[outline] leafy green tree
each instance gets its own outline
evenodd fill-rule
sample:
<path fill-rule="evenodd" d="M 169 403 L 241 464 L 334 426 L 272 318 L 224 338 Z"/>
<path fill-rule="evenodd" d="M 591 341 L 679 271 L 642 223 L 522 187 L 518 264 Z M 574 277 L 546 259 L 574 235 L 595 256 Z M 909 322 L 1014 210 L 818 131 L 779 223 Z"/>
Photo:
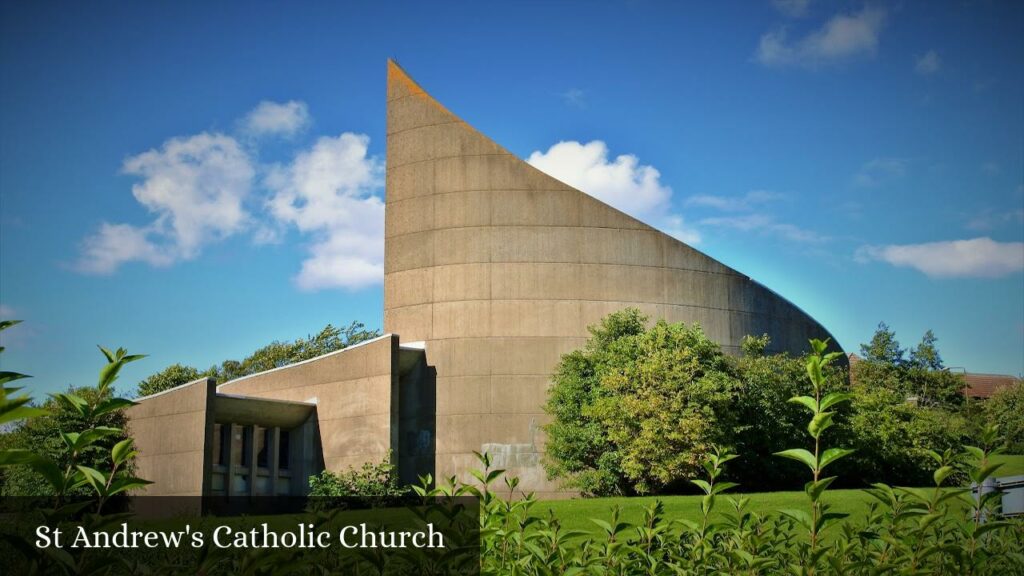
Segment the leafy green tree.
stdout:
<path fill-rule="evenodd" d="M 1014 384 L 997 390 L 983 405 L 984 415 L 990 426 L 996 426 L 1009 452 L 1017 454 L 1024 454 L 1024 381 L 1018 380 Z"/>
<path fill-rule="evenodd" d="M 943 361 L 936 346 L 937 339 L 930 328 L 923 336 L 921 341 L 910 353 L 910 363 L 914 366 L 922 369 L 935 371 L 944 369 Z"/>
<path fill-rule="evenodd" d="M 885 322 L 880 322 L 869 344 L 862 344 L 860 350 L 864 360 L 895 366 L 901 366 L 905 360 L 905 350 L 901 348 L 895 334 Z"/>
<path fill-rule="evenodd" d="M 559 366 L 547 407 L 554 420 L 547 428 L 549 472 L 557 476 L 568 476 L 569 483 L 589 493 L 645 493 L 669 491 L 697 474 L 706 455 L 715 444 L 732 445 L 735 427 L 733 406 L 738 385 L 733 361 L 695 325 L 669 324 L 661 320 L 645 331 L 646 317 L 632 309 L 610 315 L 599 326 L 591 328 L 592 337 L 585 350 L 565 356 Z"/>
<path fill-rule="evenodd" d="M 204 376 L 213 378 L 222 383 L 245 376 L 277 368 L 333 352 L 380 336 L 380 330 L 367 330 L 364 324 L 354 321 L 347 326 L 339 328 L 329 324 L 318 333 L 290 342 L 275 341 L 258 349 L 240 361 L 229 359 L 202 372 L 191 366 L 176 364 L 169 366 L 163 370 L 144 379 L 138 386 L 138 396 L 144 396 L 154 394 L 197 379 Z"/>
<path fill-rule="evenodd" d="M 850 415 L 841 433 L 845 442 L 858 451 L 845 463 L 844 476 L 855 484 L 878 482 L 912 486 L 927 485 L 930 481 L 934 463 L 929 453 L 933 451 L 941 452 L 947 449 L 959 449 L 968 434 L 968 422 L 959 414 L 940 407 L 919 405 L 908 401 L 905 395 L 897 389 L 884 386 L 865 386 L 858 384 L 854 389 Z"/>
<path fill-rule="evenodd" d="M 138 384 L 137 396 L 147 396 L 161 392 L 198 379 L 203 375 L 196 368 L 176 363 L 155 374 L 148 377 Z"/>
<path fill-rule="evenodd" d="M 215 366 L 208 369 L 207 374 L 222 383 L 241 377 L 299 362 L 342 349 L 379 336 L 380 330 L 367 330 L 364 324 L 354 321 L 345 327 L 339 328 L 329 324 L 317 334 L 298 339 L 293 342 L 284 342 L 276 341 L 257 350 L 241 361 L 226 360 L 219 367 Z"/>

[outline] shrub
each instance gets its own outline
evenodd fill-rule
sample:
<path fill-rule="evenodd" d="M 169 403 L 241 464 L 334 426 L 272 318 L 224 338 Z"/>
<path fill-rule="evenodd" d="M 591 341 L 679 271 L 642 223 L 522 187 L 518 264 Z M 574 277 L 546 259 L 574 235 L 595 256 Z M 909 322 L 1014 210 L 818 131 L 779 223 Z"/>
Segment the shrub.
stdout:
<path fill-rule="evenodd" d="M 1019 380 L 1012 385 L 997 390 L 993 396 L 984 402 L 983 407 L 985 418 L 991 425 L 997 426 L 1010 453 L 1024 454 L 1024 381 Z"/>
<path fill-rule="evenodd" d="M 856 379 L 849 418 L 841 426 L 840 434 L 844 441 L 858 450 L 843 467 L 846 483 L 861 484 L 879 482 L 916 486 L 926 484 L 931 480 L 933 462 L 929 455 L 930 450 L 942 451 L 959 447 L 968 436 L 968 423 L 961 414 L 938 406 L 919 404 L 908 398 L 901 387 L 861 377 Z M 858 371 L 863 368 L 858 364 L 853 369 Z"/>
<path fill-rule="evenodd" d="M 555 418 L 546 429 L 549 437 L 548 472 L 566 478 L 569 484 L 591 494 L 664 492 L 673 489 L 700 469 L 700 463 L 713 444 L 731 445 L 736 422 L 733 407 L 737 385 L 733 361 L 695 325 L 669 324 L 661 320 L 648 329 L 643 328 L 647 319 L 634 308 L 607 316 L 600 325 L 591 328 L 592 337 L 585 350 L 565 356 L 558 367 L 546 410 Z"/>
<path fill-rule="evenodd" d="M 379 505 L 385 505 L 398 499 L 408 492 L 407 488 L 399 486 L 396 467 L 391 463 L 391 451 L 381 462 L 366 462 L 358 469 L 351 467 L 339 473 L 326 470 L 309 478 L 311 497 L 329 499 L 319 503 L 314 500 L 314 508 L 325 509 L 333 506 L 331 499 L 358 498 Z"/>

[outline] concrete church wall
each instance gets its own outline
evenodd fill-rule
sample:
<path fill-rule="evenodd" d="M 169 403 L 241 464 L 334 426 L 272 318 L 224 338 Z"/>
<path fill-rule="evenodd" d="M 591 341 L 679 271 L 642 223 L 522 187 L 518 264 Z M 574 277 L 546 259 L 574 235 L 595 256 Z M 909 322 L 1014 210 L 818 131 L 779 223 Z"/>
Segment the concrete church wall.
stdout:
<path fill-rule="evenodd" d="M 397 448 L 397 414 L 392 414 L 393 405 L 397 411 L 397 399 L 393 393 L 398 387 L 398 336 L 388 335 L 314 359 L 227 382 L 217 388 L 218 393 L 303 402 L 315 402 L 324 464 L 327 469 L 337 471 L 353 466 L 358 467 L 366 462 L 379 462 L 386 457 L 389 449 Z"/>
<path fill-rule="evenodd" d="M 139 404 L 128 408 L 129 429 L 139 454 L 136 460 L 136 475 L 154 483 L 138 493 L 149 496 L 201 496 L 207 487 L 203 484 L 209 476 L 208 472 L 212 464 L 212 451 L 208 449 L 211 445 L 213 411 L 212 407 L 215 385 L 213 380 L 204 378 L 142 399 Z"/>
<path fill-rule="evenodd" d="M 828 337 L 827 331 L 796 307 L 745 276 L 670 237 L 531 167 L 446 110 L 392 62 L 388 65 L 385 300 L 384 328 L 407 341 L 426 341 L 426 361 L 436 369 L 436 476 L 462 475 L 476 464 L 472 451 L 491 451 L 498 466 L 522 477 L 522 488 L 549 497 L 564 493 L 546 478 L 539 462 L 544 440 L 540 427 L 547 421 L 542 409 L 552 371 L 561 355 L 582 346 L 588 336 L 587 327 L 607 314 L 631 306 L 668 321 L 699 322 L 710 337 L 735 352 L 744 334 L 770 333 L 776 350 L 804 351 L 809 337 Z"/>

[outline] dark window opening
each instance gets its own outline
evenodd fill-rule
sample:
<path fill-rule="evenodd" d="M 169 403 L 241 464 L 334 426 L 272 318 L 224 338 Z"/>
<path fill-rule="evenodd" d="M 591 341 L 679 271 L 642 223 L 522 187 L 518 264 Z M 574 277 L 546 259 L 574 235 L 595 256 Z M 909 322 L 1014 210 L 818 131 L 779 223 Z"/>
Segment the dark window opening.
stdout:
<path fill-rule="evenodd" d="M 268 449 L 271 443 L 270 434 L 271 436 L 271 430 L 266 428 L 254 427 L 254 435 L 256 436 L 257 460 L 257 466 L 265 468 L 269 467 L 269 458 Z"/>
<path fill-rule="evenodd" d="M 289 469 L 290 451 L 289 443 L 290 437 L 290 433 L 287 431 L 281 431 L 280 436 L 278 449 L 279 459 L 279 465 L 280 469 Z"/>

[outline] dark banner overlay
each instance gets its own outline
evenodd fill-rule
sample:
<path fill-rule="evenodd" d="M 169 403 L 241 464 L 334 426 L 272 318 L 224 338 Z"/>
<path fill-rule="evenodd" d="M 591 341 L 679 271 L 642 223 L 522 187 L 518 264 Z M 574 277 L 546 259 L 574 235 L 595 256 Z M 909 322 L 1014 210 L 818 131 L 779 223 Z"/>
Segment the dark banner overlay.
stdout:
<path fill-rule="evenodd" d="M 99 514 L 94 500 L 56 502 L 52 499 L 10 497 L 0 498 L 0 572 L 12 574 L 151 574 L 155 575 L 312 574 L 444 574 L 475 575 L 479 573 L 479 506 L 476 497 L 379 499 L 373 498 L 213 497 L 138 497 L 107 501 Z"/>

